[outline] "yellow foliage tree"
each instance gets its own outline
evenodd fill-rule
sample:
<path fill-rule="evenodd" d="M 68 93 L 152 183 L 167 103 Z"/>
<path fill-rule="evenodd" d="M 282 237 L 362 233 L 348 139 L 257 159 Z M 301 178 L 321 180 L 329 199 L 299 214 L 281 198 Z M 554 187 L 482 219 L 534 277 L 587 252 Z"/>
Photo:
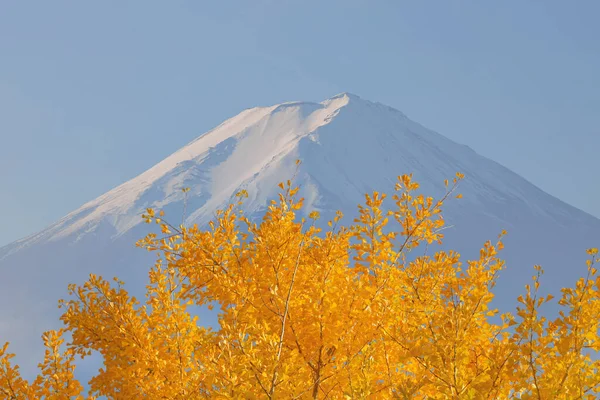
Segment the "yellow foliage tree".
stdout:
<path fill-rule="evenodd" d="M 158 222 L 165 238 L 152 233 L 137 245 L 159 253 L 159 260 L 149 273 L 147 297 L 143 304 L 129 295 L 117 278 L 113 284 L 93 274 L 83 286 L 69 286 L 70 300 L 62 302 L 64 330 L 43 335 L 47 350 L 40 375 L 32 384 L 22 379 L 5 345 L 0 352 L 0 395 L 8 399 L 82 399 L 83 387 L 74 377 L 74 357 L 100 353 L 105 363 L 90 383 L 90 395 L 114 399 L 393 399 L 592 399 L 600 392 L 599 364 L 592 355 L 599 351 L 598 326 L 600 319 L 600 279 L 594 266 L 598 250 L 589 249 L 588 274 L 571 289 L 564 289 L 559 302 L 563 310 L 558 318 L 548 322 L 539 312 L 539 307 L 551 299 L 538 296 L 540 266 L 531 285 L 527 285 L 516 314 L 500 314 L 490 308 L 495 280 L 504 263 L 497 256 L 503 242 L 485 243 L 478 259 L 462 264 L 456 251 L 409 257 L 411 249 L 443 240 L 441 208 L 463 175 L 459 174 L 440 201 L 414 194 L 418 186 L 409 175 L 399 177 L 391 211 L 383 211 L 384 194 L 372 193 L 359 208 L 359 217 L 349 226 L 340 226 L 340 212 L 324 231 L 317 228 L 318 213 L 312 212 L 307 220 L 296 217 L 303 204 L 291 182 L 281 186 L 280 200 L 273 202 L 259 225 L 251 222 L 241 211 L 244 192 L 205 229 L 171 225 L 150 208 L 144 216 L 147 222 Z M 204 328 L 189 306 L 218 306 L 219 329 Z M 61 347 L 63 332 L 71 333 L 68 345 Z"/>

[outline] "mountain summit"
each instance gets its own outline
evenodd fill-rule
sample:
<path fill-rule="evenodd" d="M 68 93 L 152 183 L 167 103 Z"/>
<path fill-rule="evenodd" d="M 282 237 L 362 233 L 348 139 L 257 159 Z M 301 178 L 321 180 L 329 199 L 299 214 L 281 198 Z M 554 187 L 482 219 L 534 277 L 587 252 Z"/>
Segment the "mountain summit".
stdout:
<path fill-rule="evenodd" d="M 250 194 L 244 206 L 249 214 L 259 216 L 278 191 L 277 184 L 293 176 L 298 158 L 302 161 L 296 179 L 306 206 L 305 211 L 318 210 L 327 217 L 339 209 L 352 219 L 366 192 L 377 190 L 390 193 L 398 175 L 412 172 L 426 195 L 440 196 L 444 189 L 443 181 L 461 171 L 466 177 L 459 190 L 465 198 L 450 201 L 444 213 L 448 226 L 444 247 L 454 247 L 466 256 L 476 256 L 479 248 L 487 239 L 494 240 L 503 228 L 509 231 L 504 254 L 508 266 L 498 285 L 498 302 L 511 306 L 515 297 L 529 281 L 533 264 L 542 264 L 546 271 L 544 287 L 554 290 L 572 282 L 585 271 L 584 250 L 600 242 L 600 221 L 544 192 L 508 169 L 412 121 L 399 111 L 348 93 L 343 93 L 318 103 L 296 102 L 248 109 L 207 132 L 145 172 L 79 208 L 44 230 L 0 249 L 0 300 L 4 306 L 0 310 L 0 342 L 8 340 L 28 372 L 43 355 L 39 338 L 43 330 L 59 326 L 56 301 L 65 296 L 68 282 L 81 283 L 90 272 L 107 277 L 118 276 L 124 279 L 135 294 L 141 293 L 146 279 L 146 269 L 154 260 L 133 244 L 149 231 L 140 216 L 147 207 L 163 209 L 169 218 L 182 218 L 184 207 L 183 187 L 188 187 L 185 217 L 187 223 L 205 224 L 243 188 Z"/>

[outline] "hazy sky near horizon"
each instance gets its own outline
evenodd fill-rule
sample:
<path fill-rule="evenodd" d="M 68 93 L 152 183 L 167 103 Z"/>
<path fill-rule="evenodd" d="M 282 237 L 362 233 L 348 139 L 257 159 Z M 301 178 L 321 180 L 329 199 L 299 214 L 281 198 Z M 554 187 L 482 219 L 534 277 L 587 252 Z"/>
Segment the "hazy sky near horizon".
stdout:
<path fill-rule="evenodd" d="M 50 2 L 0 2 L 0 246 L 41 229 L 90 200 L 145 170 L 204 132 L 248 107 L 294 100 L 320 101 L 345 90 L 399 109 L 414 120 L 506 166 L 557 197 L 600 218 L 600 23 L 600 2 L 594 0 L 569 2 L 559 0 L 453 1 L 309 1 L 285 2 L 276 0 L 79 2 L 57 0 Z"/>

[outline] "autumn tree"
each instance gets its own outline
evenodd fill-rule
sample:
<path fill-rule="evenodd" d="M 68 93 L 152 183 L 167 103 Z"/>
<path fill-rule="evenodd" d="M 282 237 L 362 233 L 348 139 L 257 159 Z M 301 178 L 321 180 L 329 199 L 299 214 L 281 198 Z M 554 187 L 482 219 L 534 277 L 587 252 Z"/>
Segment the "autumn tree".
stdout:
<path fill-rule="evenodd" d="M 441 200 L 416 194 L 419 185 L 408 175 L 399 177 L 389 206 L 384 195 L 377 192 L 367 195 L 353 224 L 341 225 L 341 213 L 324 225 L 315 211 L 305 219 L 298 217 L 302 205 L 292 181 L 282 185 L 278 201 L 273 201 L 260 223 L 253 223 L 243 214 L 244 191 L 205 228 L 169 225 L 162 213 L 149 208 L 143 218 L 160 226 L 161 234 L 150 234 L 137 244 L 160 255 L 150 271 L 145 302 L 130 296 L 117 278 L 113 283 L 93 274 L 83 286 L 70 285 L 68 300 L 62 302 L 64 330 L 44 333 L 46 352 L 39 377 L 30 383 L 21 378 L 5 345 L 0 352 L 0 395 L 8 399 L 83 399 L 83 387 L 74 377 L 75 359 L 99 352 L 104 364 L 89 383 L 90 395 L 113 399 L 253 399 L 592 399 L 600 392 L 597 353 L 600 348 L 598 325 L 600 318 L 600 279 L 594 266 L 598 250 L 589 249 L 588 274 L 560 295 L 561 314 L 549 322 L 539 310 L 551 297 L 537 295 L 543 270 L 535 266 L 535 279 L 526 286 L 517 312 L 500 314 L 490 307 L 496 278 L 504 266 L 497 253 L 502 249 L 502 234 L 496 243 L 485 242 L 477 259 L 462 263 L 459 254 L 453 251 L 424 255 L 419 245 L 441 242 L 444 223 L 441 212 L 444 202 L 452 196 L 462 175 L 458 174 Z M 208 329 L 191 306 L 214 307 L 218 313 L 219 329 Z M 70 335 L 67 345 L 63 344 L 63 333 Z"/>

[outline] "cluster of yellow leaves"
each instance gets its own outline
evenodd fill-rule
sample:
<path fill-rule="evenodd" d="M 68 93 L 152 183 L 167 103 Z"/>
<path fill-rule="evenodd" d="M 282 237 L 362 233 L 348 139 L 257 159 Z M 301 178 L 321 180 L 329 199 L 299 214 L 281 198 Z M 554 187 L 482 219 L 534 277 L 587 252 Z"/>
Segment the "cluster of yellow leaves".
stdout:
<path fill-rule="evenodd" d="M 42 337 L 46 348 L 44 362 L 39 365 L 41 372 L 32 384 L 21 378 L 18 366 L 12 366 L 9 360 L 15 356 L 7 352 L 8 342 L 0 350 L 0 395 L 2 399 L 85 399 L 82 395 L 83 387 L 74 377 L 75 366 L 74 361 L 75 353 L 70 349 L 61 353 L 60 348 L 64 341 L 62 337 L 64 330 L 45 332 Z"/>
<path fill-rule="evenodd" d="M 398 178 L 392 211 L 384 211 L 385 194 L 368 194 L 352 226 L 340 226 L 341 212 L 329 223 L 326 232 L 317 228 L 318 212 L 299 220 L 296 214 L 303 204 L 291 182 L 284 184 L 278 201 L 273 201 L 260 224 L 253 223 L 241 212 L 245 191 L 204 230 L 195 227 L 173 226 L 163 220 L 164 213 L 149 209 L 143 218 L 160 225 L 163 238 L 153 233 L 137 244 L 162 256 L 150 272 L 145 303 L 130 296 L 117 279 L 114 284 L 94 275 L 82 286 L 69 286 L 71 300 L 61 303 L 65 310 L 62 319 L 72 337 L 64 352 L 60 351 L 62 331 L 47 333 L 44 339 L 48 349 L 40 376 L 31 385 L 20 378 L 18 367 L 12 367 L 6 345 L 0 353 L 0 393 L 8 399 L 80 399 L 81 385 L 73 379 L 74 357 L 99 352 L 105 365 L 89 383 L 91 395 L 117 399 L 277 398 L 282 399 L 510 399 L 558 399 L 595 398 L 600 390 L 599 365 L 592 355 L 599 350 L 598 325 L 600 318 L 600 280 L 594 267 L 598 250 L 589 249 L 588 275 L 572 289 L 565 289 L 559 302 L 564 308 L 557 320 L 548 321 L 539 314 L 539 307 L 551 298 L 538 297 L 540 266 L 515 315 L 504 314 L 497 323 L 492 322 L 497 311 L 489 308 L 497 275 L 504 265 L 496 253 L 502 249 L 501 234 L 496 244 L 484 243 L 479 259 L 462 264 L 458 253 L 448 252 L 409 257 L 411 249 L 443 240 L 441 208 L 462 177 L 459 173 L 444 198 L 437 200 L 414 194 L 418 187 L 409 174 Z M 219 327 L 216 331 L 202 327 L 190 306 L 218 307 Z"/>

